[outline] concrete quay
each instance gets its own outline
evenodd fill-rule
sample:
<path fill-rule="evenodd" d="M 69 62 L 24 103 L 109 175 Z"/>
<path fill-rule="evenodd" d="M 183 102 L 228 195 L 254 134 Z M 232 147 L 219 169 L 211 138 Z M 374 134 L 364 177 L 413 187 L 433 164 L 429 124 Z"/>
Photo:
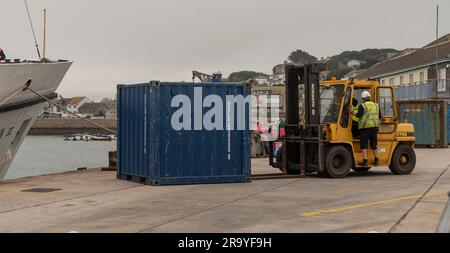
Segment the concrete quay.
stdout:
<path fill-rule="evenodd" d="M 81 233 L 92 232 L 198 232 L 202 233 L 217 232 L 353 232 L 367 233 L 372 232 L 422 232 L 433 233 L 436 229 L 447 201 L 447 193 L 450 189 L 450 158 L 448 149 L 417 149 L 417 167 L 414 173 L 408 176 L 393 176 L 387 168 L 379 168 L 364 174 L 353 173 L 346 179 L 326 179 L 317 177 L 265 180 L 256 180 L 251 183 L 241 184 L 171 186 L 152 187 L 117 180 L 115 172 L 103 172 L 97 169 L 85 171 L 57 174 L 0 182 L 0 232 L 65 232 L 76 231 Z M 252 161 L 253 173 L 271 173 L 276 172 L 268 166 L 266 159 L 256 159 Z M 428 191 L 425 197 L 420 197 Z"/>

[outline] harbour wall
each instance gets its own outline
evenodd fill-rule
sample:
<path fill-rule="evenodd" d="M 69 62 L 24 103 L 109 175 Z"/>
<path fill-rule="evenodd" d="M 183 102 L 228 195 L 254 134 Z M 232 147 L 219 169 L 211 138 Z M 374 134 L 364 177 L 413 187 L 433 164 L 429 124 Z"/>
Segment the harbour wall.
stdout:
<path fill-rule="evenodd" d="M 80 119 L 37 119 L 30 130 L 29 135 L 63 135 L 67 134 L 88 133 L 106 133 L 106 131 L 94 125 L 84 121 Z M 117 130 L 117 119 L 89 119 L 92 121 L 103 126 L 115 131 Z"/>

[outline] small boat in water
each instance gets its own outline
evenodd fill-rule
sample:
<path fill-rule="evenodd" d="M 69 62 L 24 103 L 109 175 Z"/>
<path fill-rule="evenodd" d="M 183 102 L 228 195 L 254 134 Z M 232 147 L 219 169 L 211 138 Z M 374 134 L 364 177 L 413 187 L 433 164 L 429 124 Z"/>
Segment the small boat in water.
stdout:
<path fill-rule="evenodd" d="M 65 141 L 111 141 L 116 140 L 116 136 L 115 135 L 99 134 L 75 134 L 73 135 L 65 135 L 64 138 Z"/>
<path fill-rule="evenodd" d="M 83 140 L 83 139 L 82 135 L 78 134 L 74 134 L 76 135 L 65 135 L 64 138 L 65 141 L 79 141 Z"/>
<path fill-rule="evenodd" d="M 85 135 L 84 137 L 83 135 L 83 140 L 88 141 L 110 141 L 115 140 L 115 136 L 111 135 Z"/>

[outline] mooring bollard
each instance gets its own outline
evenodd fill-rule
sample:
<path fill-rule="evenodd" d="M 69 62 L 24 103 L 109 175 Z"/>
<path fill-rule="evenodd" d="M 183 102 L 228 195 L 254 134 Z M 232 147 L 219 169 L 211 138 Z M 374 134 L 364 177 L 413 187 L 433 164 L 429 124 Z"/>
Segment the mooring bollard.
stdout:
<path fill-rule="evenodd" d="M 111 151 L 108 153 L 109 167 L 106 167 L 102 168 L 102 171 L 116 171 L 117 169 L 117 151 Z"/>
<path fill-rule="evenodd" d="M 117 168 L 117 151 L 113 151 L 109 152 L 109 167 L 113 168 Z"/>
<path fill-rule="evenodd" d="M 437 233 L 450 233 L 450 191 L 448 195 L 449 199 L 447 205 L 445 209 L 442 217 L 438 228 Z"/>

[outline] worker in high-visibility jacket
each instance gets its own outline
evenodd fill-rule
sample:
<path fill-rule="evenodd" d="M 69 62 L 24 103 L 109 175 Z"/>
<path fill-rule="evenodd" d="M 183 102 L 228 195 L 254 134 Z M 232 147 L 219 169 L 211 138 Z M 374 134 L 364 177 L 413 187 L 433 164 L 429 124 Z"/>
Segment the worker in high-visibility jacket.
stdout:
<path fill-rule="evenodd" d="M 352 134 L 353 138 L 358 138 L 359 136 L 359 118 L 356 116 L 359 110 L 358 101 L 357 99 L 353 98 L 352 107 Z"/>
<path fill-rule="evenodd" d="M 5 60 L 6 58 L 6 56 L 3 50 L 3 49 L 0 48 L 0 62 Z"/>
<path fill-rule="evenodd" d="M 361 96 L 362 102 L 358 109 L 358 113 L 355 113 L 359 120 L 360 143 L 363 155 L 363 161 L 359 165 L 363 167 L 368 167 L 368 156 L 369 140 L 370 142 L 370 146 L 373 151 L 374 160 L 373 165 L 377 166 L 379 164 L 377 136 L 380 125 L 380 121 L 382 117 L 379 105 L 376 103 L 371 101 L 371 95 L 368 91 L 364 91 Z"/>

